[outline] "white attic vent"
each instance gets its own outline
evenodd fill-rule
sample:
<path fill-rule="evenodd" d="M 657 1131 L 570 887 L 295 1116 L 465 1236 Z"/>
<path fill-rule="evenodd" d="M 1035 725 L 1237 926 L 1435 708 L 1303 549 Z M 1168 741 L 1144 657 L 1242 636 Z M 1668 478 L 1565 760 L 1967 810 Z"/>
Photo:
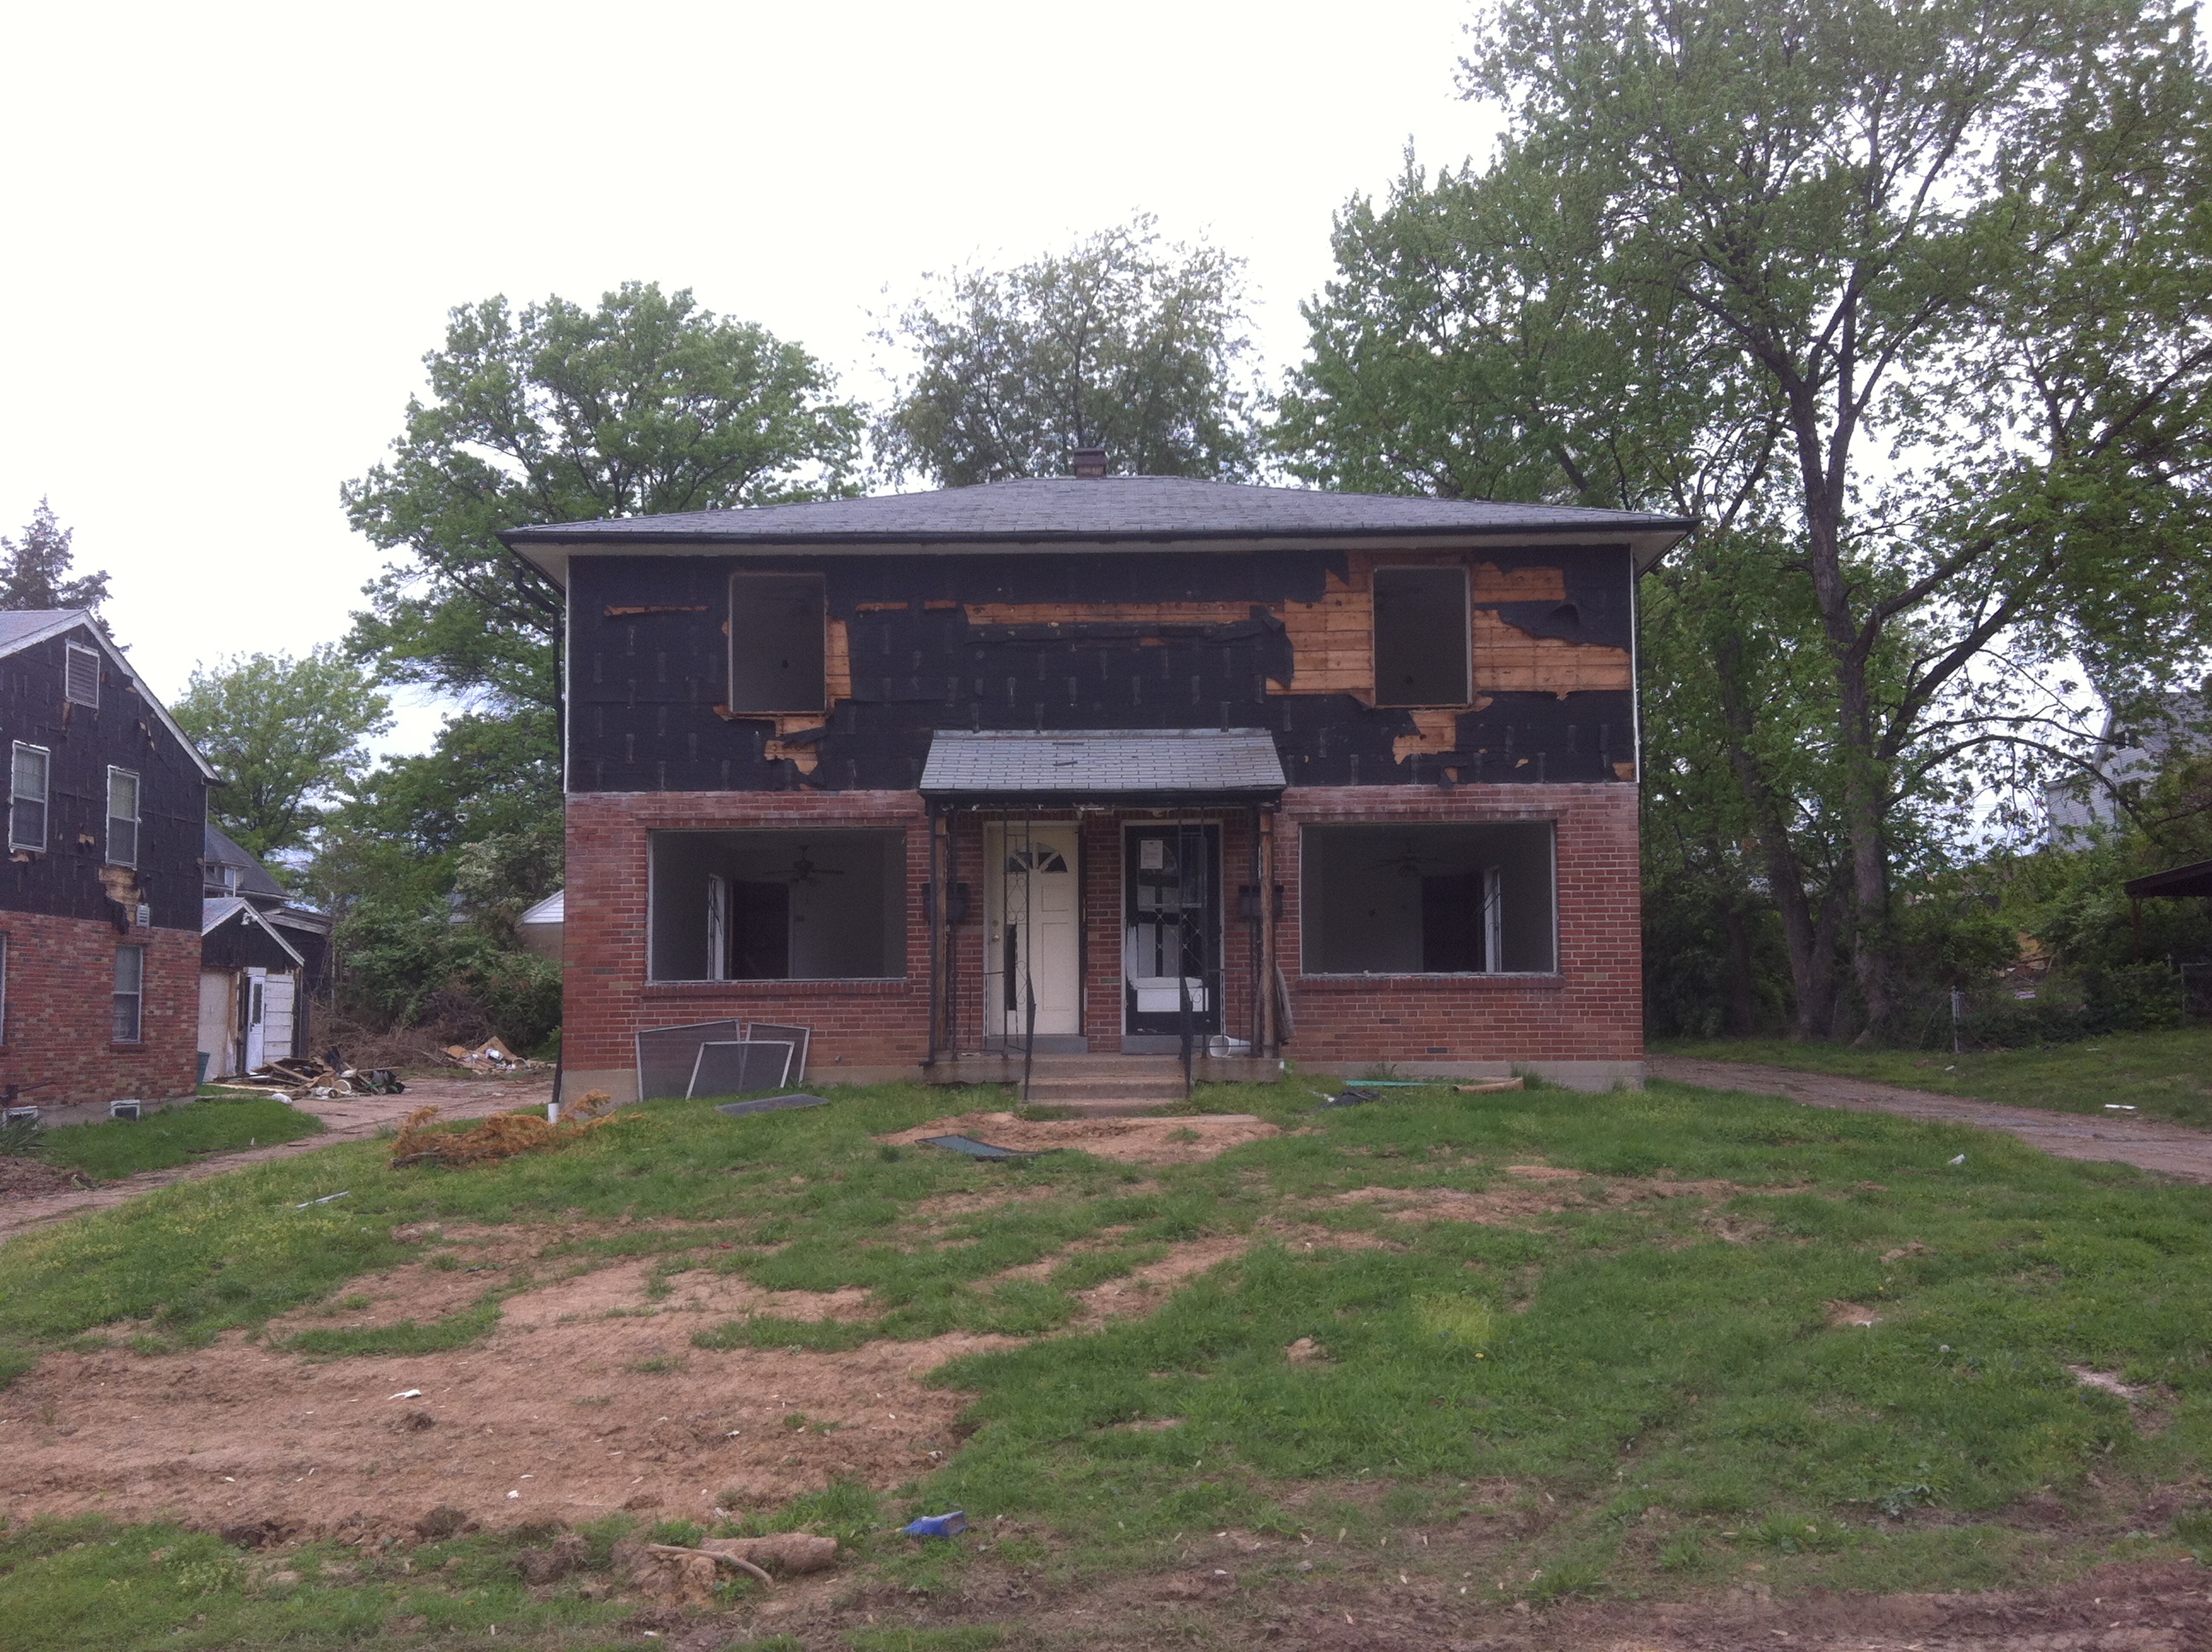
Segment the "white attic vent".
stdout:
<path fill-rule="evenodd" d="M 100 655 L 97 651 L 72 643 L 66 646 L 64 692 L 67 701 L 95 708 L 99 706 L 100 673 Z"/>

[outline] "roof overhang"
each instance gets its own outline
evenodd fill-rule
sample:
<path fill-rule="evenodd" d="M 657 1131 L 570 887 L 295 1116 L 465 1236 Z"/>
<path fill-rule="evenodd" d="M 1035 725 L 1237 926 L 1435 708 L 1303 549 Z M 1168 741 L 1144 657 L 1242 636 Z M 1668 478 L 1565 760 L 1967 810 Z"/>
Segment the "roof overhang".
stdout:
<path fill-rule="evenodd" d="M 936 731 L 918 790 L 931 800 L 985 806 L 1066 806 L 1080 803 L 1109 803 L 1131 806 L 1170 806 L 1194 802 L 1265 801 L 1279 797 L 1287 784 L 1272 735 L 1263 729 L 994 732 Z"/>
<path fill-rule="evenodd" d="M 185 750 L 209 782 L 222 785 L 220 776 L 154 694 L 147 688 L 143 677 L 86 610 L 55 610 L 55 620 L 45 626 L 13 635 L 0 644 L 0 657 L 12 654 L 82 626 L 114 668 L 132 684 L 155 717 Z"/>
<path fill-rule="evenodd" d="M 1410 533 L 1402 530 L 1316 534 L 1191 531 L 1124 536 L 1032 534 L 1005 537 L 791 533 L 775 538 L 719 536 L 702 531 L 561 537 L 557 528 L 515 529 L 500 536 L 513 553 L 565 590 L 574 557 L 702 557 L 874 556 L 909 554 L 1036 556 L 1044 555 L 1097 556 L 1172 550 L 1226 554 L 1285 550 L 1424 551 L 1550 547 L 1626 547 L 1638 574 L 1646 573 L 1695 527 L 1681 520 L 1639 529 L 1540 528 L 1504 526 Z"/>
<path fill-rule="evenodd" d="M 2123 885 L 2124 892 L 2131 898 L 2164 897 L 2172 898 L 2212 897 L 2212 860 L 2205 860 L 2162 871 L 2129 881 Z"/>

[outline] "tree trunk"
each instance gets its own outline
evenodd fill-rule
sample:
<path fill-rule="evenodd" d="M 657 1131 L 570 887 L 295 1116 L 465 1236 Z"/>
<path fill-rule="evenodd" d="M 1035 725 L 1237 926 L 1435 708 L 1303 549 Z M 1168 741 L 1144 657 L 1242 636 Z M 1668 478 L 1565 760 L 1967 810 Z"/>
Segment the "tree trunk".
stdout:
<path fill-rule="evenodd" d="M 1717 642 L 1712 653 L 1723 720 L 1730 736 L 1727 747 L 1729 763 L 1747 805 L 1765 865 L 1770 895 L 1781 915 L 1792 975 L 1793 1002 L 1792 1036 L 1801 1041 L 1822 1036 L 1833 1009 L 1832 926 L 1816 922 L 1779 800 L 1749 742 L 1756 724 L 1749 694 L 1741 675 L 1741 635 L 1728 632 Z"/>
<path fill-rule="evenodd" d="M 1739 1038 L 1750 1038 L 1758 1031 L 1750 932 L 1743 900 L 1731 894 L 1723 904 L 1722 919 L 1729 940 L 1730 975 L 1728 1010 L 1731 1034 Z"/>

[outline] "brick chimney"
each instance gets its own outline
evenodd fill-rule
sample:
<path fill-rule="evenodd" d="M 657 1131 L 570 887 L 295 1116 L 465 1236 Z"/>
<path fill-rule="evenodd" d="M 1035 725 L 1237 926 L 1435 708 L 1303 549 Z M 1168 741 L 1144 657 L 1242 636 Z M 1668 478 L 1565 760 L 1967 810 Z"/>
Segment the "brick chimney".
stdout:
<path fill-rule="evenodd" d="M 1103 446 L 1081 446 L 1073 451 L 1073 468 L 1075 477 L 1084 478 L 1103 478 L 1108 474 L 1107 451 Z"/>

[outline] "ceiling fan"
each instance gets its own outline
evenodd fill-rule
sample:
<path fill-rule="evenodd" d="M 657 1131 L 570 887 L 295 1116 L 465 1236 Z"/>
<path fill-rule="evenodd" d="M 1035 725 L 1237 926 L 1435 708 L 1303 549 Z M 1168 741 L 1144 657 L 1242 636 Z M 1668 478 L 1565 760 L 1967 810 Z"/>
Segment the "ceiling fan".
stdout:
<path fill-rule="evenodd" d="M 846 875 L 842 869 L 818 865 L 811 860 L 808 853 L 809 845 L 802 844 L 800 853 L 793 864 L 787 880 L 794 884 L 809 884 L 817 883 L 821 878 Z"/>
<path fill-rule="evenodd" d="M 1412 841 L 1408 838 L 1401 853 L 1369 865 L 1364 870 L 1374 871 L 1395 871 L 1399 877 L 1417 878 L 1422 876 L 1422 861 L 1413 849 Z"/>

